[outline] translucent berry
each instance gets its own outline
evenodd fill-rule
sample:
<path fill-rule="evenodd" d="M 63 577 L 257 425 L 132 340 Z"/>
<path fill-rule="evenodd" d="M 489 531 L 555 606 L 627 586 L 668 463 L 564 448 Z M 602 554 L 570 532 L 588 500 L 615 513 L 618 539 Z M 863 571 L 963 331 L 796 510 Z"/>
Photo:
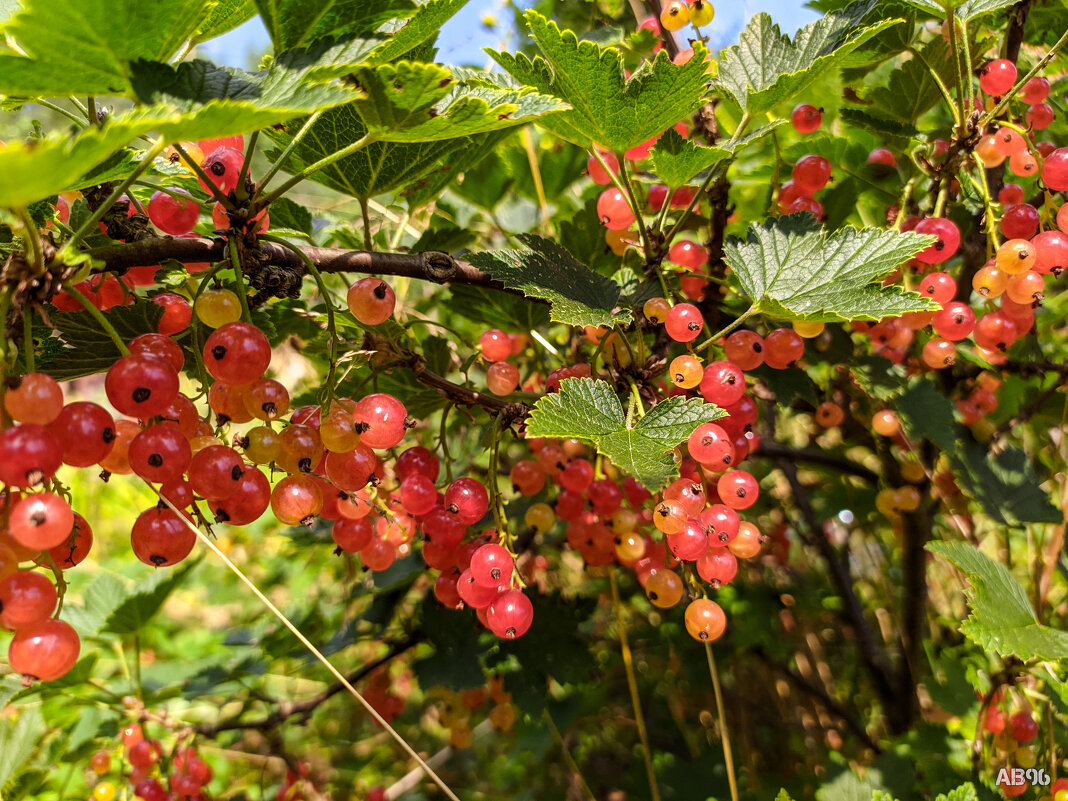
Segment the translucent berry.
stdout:
<path fill-rule="evenodd" d="M 703 316 L 696 306 L 688 303 L 681 303 L 672 307 L 666 315 L 665 324 L 668 335 L 677 342 L 691 342 L 699 336 L 704 326 Z"/>
<path fill-rule="evenodd" d="M 1017 69 L 1015 64 L 1007 59 L 998 59 L 985 64 L 980 71 L 980 88 L 987 94 L 993 96 L 1001 96 L 1010 90 L 1017 80 Z"/>
<path fill-rule="evenodd" d="M 368 277 L 355 282 L 348 291 L 347 298 L 347 304 L 350 311 L 359 322 L 365 325 L 379 325 L 391 317 L 394 312 L 396 304 L 396 296 L 388 283 L 378 278 Z"/>
<path fill-rule="evenodd" d="M 701 642 L 712 642 L 718 640 L 726 630 L 726 617 L 721 607 L 713 601 L 704 598 L 692 601 L 687 608 L 684 617 L 687 631 L 693 638 Z"/>
<path fill-rule="evenodd" d="M 804 103 L 796 106 L 793 110 L 791 116 L 791 122 L 795 130 L 801 134 L 807 134 L 812 133 L 819 129 L 822 121 L 822 110 L 810 104 Z"/>
<path fill-rule="evenodd" d="M 164 232 L 176 236 L 182 236 L 191 232 L 200 215 L 200 206 L 183 190 L 158 191 L 153 194 L 146 209 L 150 220 L 155 226 Z"/>

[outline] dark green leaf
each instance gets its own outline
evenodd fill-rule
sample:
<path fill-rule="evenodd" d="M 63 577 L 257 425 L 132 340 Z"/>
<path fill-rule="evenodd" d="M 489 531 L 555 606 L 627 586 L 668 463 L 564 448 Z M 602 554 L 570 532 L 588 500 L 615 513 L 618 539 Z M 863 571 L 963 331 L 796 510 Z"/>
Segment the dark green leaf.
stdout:
<path fill-rule="evenodd" d="M 59 380 L 68 380 L 107 371 L 121 355 L 117 347 L 88 312 L 63 312 L 55 311 L 50 313 L 50 318 L 55 328 L 60 334 L 67 348 L 53 358 L 38 365 L 40 370 Z M 129 306 L 117 306 L 103 314 L 122 339 L 127 342 L 140 334 L 156 331 L 164 308 L 148 301 L 141 301 Z"/>
<path fill-rule="evenodd" d="M 892 403 L 906 432 L 913 441 L 927 439 L 948 453 L 953 452 L 957 445 L 960 432 L 955 420 L 953 402 L 936 389 L 932 381 L 924 379 L 917 379 Z"/>
<path fill-rule="evenodd" d="M 451 302 L 449 306 L 452 312 L 480 324 L 514 332 L 536 330 L 542 331 L 549 323 L 549 305 L 540 303 L 533 303 L 514 295 L 497 291 L 462 285 L 451 285 L 450 290 Z"/>
<path fill-rule="evenodd" d="M 479 646 L 479 628 L 470 617 L 445 608 L 430 594 L 422 606 L 422 629 L 435 649 L 433 654 L 414 663 L 413 668 L 423 688 L 428 689 L 435 686 L 442 686 L 457 690 L 479 687 L 485 685 L 485 677 L 479 659 L 483 649 Z"/>
<path fill-rule="evenodd" d="M 507 287 L 521 291 L 526 296 L 551 301 L 551 320 L 577 326 L 611 326 L 617 323 L 627 323 L 631 318 L 630 310 L 616 309 L 621 290 L 615 282 L 590 270 L 555 242 L 532 235 L 520 235 L 519 239 L 527 248 L 523 250 L 505 250 L 473 254 L 469 259 L 472 264 L 501 282 Z"/>
<path fill-rule="evenodd" d="M 1021 449 L 1009 446 L 992 455 L 986 445 L 962 435 L 955 451 L 951 456 L 951 462 L 965 492 L 980 503 L 988 516 L 1005 525 L 1019 525 L 1030 522 L 1059 523 L 1064 516 L 1052 505 L 1048 494 L 1042 490 L 1031 460 Z"/>
<path fill-rule="evenodd" d="M 273 202 L 270 207 L 270 213 L 272 227 L 280 227 L 298 231 L 310 237 L 313 232 L 313 217 L 309 210 L 288 198 L 283 197 Z"/>
<path fill-rule="evenodd" d="M 255 0 L 257 6 L 277 51 L 298 47 L 327 36 L 366 35 L 372 33 L 384 23 L 395 17 L 408 16 L 417 8 L 413 0 L 377 0 L 371 3 L 364 0 Z"/>
<path fill-rule="evenodd" d="M 853 379 L 865 393 L 876 400 L 887 401 L 899 396 L 906 389 L 906 375 L 904 367 L 893 363 L 884 357 L 877 355 L 873 356 L 861 356 L 852 363 L 849 368 Z"/>
<path fill-rule="evenodd" d="M 104 630 L 121 635 L 134 634 L 141 630 L 160 609 L 171 593 L 180 586 L 188 575 L 197 565 L 200 560 L 194 560 L 174 569 L 157 569 L 151 577 L 137 585 L 128 597 L 109 615 L 104 624 Z"/>

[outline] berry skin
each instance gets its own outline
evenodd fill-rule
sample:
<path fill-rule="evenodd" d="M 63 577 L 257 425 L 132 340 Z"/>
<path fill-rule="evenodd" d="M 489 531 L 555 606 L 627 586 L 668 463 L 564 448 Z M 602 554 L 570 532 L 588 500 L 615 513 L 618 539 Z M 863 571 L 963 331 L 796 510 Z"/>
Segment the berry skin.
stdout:
<path fill-rule="evenodd" d="M 131 467 L 136 474 L 150 483 L 166 483 L 180 478 L 189 467 L 193 455 L 189 442 L 178 427 L 171 422 L 148 427 L 139 433 L 130 443 L 129 456 Z"/>
<path fill-rule="evenodd" d="M 350 311 L 359 322 L 365 325 L 379 325 L 391 317 L 394 312 L 396 304 L 396 296 L 389 284 L 381 279 L 373 277 L 368 277 L 355 282 L 348 291 L 347 298 L 347 304 Z"/>
<path fill-rule="evenodd" d="M 412 515 L 420 516 L 430 512 L 435 506 L 437 499 L 437 493 L 432 480 L 418 473 L 411 475 L 402 482 L 400 488 L 400 500 L 405 510 Z"/>
<path fill-rule="evenodd" d="M 755 369 L 764 363 L 764 351 L 765 347 L 763 338 L 755 332 L 743 329 L 733 333 L 724 340 L 725 353 L 728 360 L 735 363 L 744 370 L 751 370 Z"/>
<path fill-rule="evenodd" d="M 480 546 L 471 557 L 470 568 L 471 574 L 475 581 L 482 586 L 499 590 L 504 590 L 510 585 L 514 566 L 511 554 L 502 546 L 492 543 Z"/>
<path fill-rule="evenodd" d="M 1025 116 L 1026 122 L 1035 130 L 1043 130 L 1049 127 L 1054 120 L 1055 116 L 1054 110 L 1048 103 L 1039 103 L 1028 109 Z"/>
<path fill-rule="evenodd" d="M 508 362 L 500 361 L 492 364 L 487 371 L 487 387 L 494 394 L 498 396 L 505 396 L 515 391 L 519 384 L 520 377 L 518 367 Z"/>
<path fill-rule="evenodd" d="M 213 149 L 200 164 L 203 171 L 207 176 L 213 186 L 224 194 L 235 188 L 244 159 L 243 153 L 238 149 L 228 146 L 222 146 Z M 212 189 L 200 178 L 201 183 L 207 193 L 212 194 Z"/>
<path fill-rule="evenodd" d="M 712 3 L 707 0 L 689 0 L 690 8 L 690 23 L 697 27 L 703 26 L 711 23 L 714 17 L 714 9 Z"/>
<path fill-rule="evenodd" d="M 1049 80 L 1041 76 L 1035 76 L 1028 80 L 1020 90 L 1020 98 L 1029 105 L 1035 105 L 1044 102 L 1048 97 L 1050 93 L 1050 84 Z"/>
<path fill-rule="evenodd" d="M 91 549 L 93 541 L 92 529 L 86 520 L 79 514 L 75 512 L 73 530 L 71 538 L 50 549 L 50 556 L 60 568 L 65 570 L 78 565 L 85 559 Z"/>
<path fill-rule="evenodd" d="M 867 163 L 870 164 L 888 168 L 893 168 L 897 166 L 897 162 L 893 152 L 886 148 L 879 147 L 872 150 L 867 159 Z"/>
<path fill-rule="evenodd" d="M 240 301 L 236 293 L 228 289 L 221 288 L 205 290 L 194 302 L 194 312 L 200 322 L 211 328 L 218 328 L 228 323 L 236 322 L 240 320 L 242 312 Z"/>
<path fill-rule="evenodd" d="M 239 454 L 231 448 L 223 445 L 212 445 L 199 451 L 192 457 L 188 471 L 190 487 L 198 496 L 210 501 L 223 501 L 235 493 L 244 471 L 244 464 Z"/>
<path fill-rule="evenodd" d="M 721 475 L 717 483 L 717 490 L 723 503 L 733 509 L 742 510 L 751 507 L 759 497 L 759 487 L 754 477 L 746 471 L 738 470 L 733 470 Z"/>
<path fill-rule="evenodd" d="M 1003 243 L 999 248 L 995 257 L 995 263 L 997 268 L 1009 276 L 1014 276 L 1032 269 L 1035 265 L 1037 258 L 1036 250 L 1032 244 L 1024 239 L 1012 239 Z"/>
<path fill-rule="evenodd" d="M 512 355 L 511 341 L 507 333 L 498 329 L 490 329 L 482 333 L 478 342 L 483 358 L 492 363 L 504 361 Z"/>
<path fill-rule="evenodd" d="M 610 173 L 606 171 L 595 157 L 591 155 L 587 162 L 587 171 L 592 181 L 597 185 L 606 186 L 612 183 L 612 179 Z M 605 164 L 611 172 L 611 174 L 619 174 L 619 166 L 618 161 L 614 154 L 606 151 L 601 151 L 600 154 Z"/>
<path fill-rule="evenodd" d="M 792 172 L 793 182 L 805 193 L 809 195 L 824 188 L 830 178 L 831 172 L 830 162 L 823 157 L 812 153 L 801 158 L 795 165 Z"/>
<path fill-rule="evenodd" d="M 158 324 L 157 333 L 166 336 L 171 336 L 186 330 L 192 318 L 192 307 L 186 299 L 176 294 L 167 292 L 152 296 L 150 301 L 164 308 L 164 312 Z"/>
<path fill-rule="evenodd" d="M 670 302 L 663 298 L 658 297 L 647 300 L 643 306 L 643 314 L 650 323 L 657 324 L 663 323 L 666 319 L 667 315 L 671 308 Z M 1065 214 L 1066 218 L 1068 218 L 1068 213 Z M 1068 203 L 1064 205 L 1068 208 Z"/>
<path fill-rule="evenodd" d="M 166 192 L 158 191 L 152 195 L 146 210 L 151 222 L 163 232 L 176 236 L 182 236 L 191 232 L 200 215 L 200 207 L 187 193 L 181 190 L 170 190 L 176 195 L 182 196 L 177 198 Z"/>
<path fill-rule="evenodd" d="M 690 10 L 686 3 L 681 0 L 671 0 L 663 5 L 660 17 L 661 26 L 668 31 L 676 31 L 686 26 L 690 21 Z"/>
<path fill-rule="evenodd" d="M 844 411 L 841 406 L 831 401 L 827 401 L 820 404 L 816 411 L 814 418 L 819 425 L 826 428 L 830 428 L 839 425 L 844 421 L 845 415 Z"/>
<path fill-rule="evenodd" d="M 135 521 L 131 531 L 131 547 L 138 559 L 151 566 L 158 567 L 172 566 L 184 560 L 192 551 L 196 542 L 196 535 L 171 509 L 154 507 L 141 513 Z"/>
<path fill-rule="evenodd" d="M 927 297 L 942 305 L 951 301 L 955 295 L 957 287 L 956 282 L 951 276 L 943 272 L 935 272 L 924 276 L 919 288 L 921 296 Z"/>
<path fill-rule="evenodd" d="M 482 483 L 474 479 L 465 477 L 456 480 L 449 486 L 445 493 L 444 504 L 446 511 L 453 515 L 458 522 L 464 525 L 472 525 L 478 522 L 487 513 L 489 506 L 488 492 Z"/>
<path fill-rule="evenodd" d="M 184 354 L 179 344 L 169 337 L 158 333 L 145 333 L 134 338 L 128 345 L 131 355 L 135 355 L 160 359 L 170 362 L 178 372 L 184 368 Z"/>
<path fill-rule="evenodd" d="M 206 369 L 216 379 L 232 385 L 247 384 L 257 379 L 265 372 L 271 361 L 270 345 L 265 335 L 253 325 L 243 322 L 233 322 L 222 326 L 211 334 L 204 345 L 203 356 Z"/>
<path fill-rule="evenodd" d="M 533 608 L 529 598 L 519 590 L 512 590 L 499 594 L 488 606 L 486 615 L 487 627 L 501 639 L 512 640 L 522 636 L 528 631 L 533 621 Z"/>
<path fill-rule="evenodd" d="M 722 427 L 714 423 L 705 423 L 697 427 L 690 436 L 687 443 L 690 456 L 703 466 L 714 472 L 720 472 L 728 469 L 735 461 L 735 450 L 732 439 Z"/>
<path fill-rule="evenodd" d="M 892 437 L 897 435 L 900 430 L 900 423 L 897 414 L 891 410 L 880 410 L 873 415 L 872 422 L 872 427 L 875 432 L 881 436 L 886 437 Z"/>
<path fill-rule="evenodd" d="M 361 435 L 361 443 L 371 448 L 380 449 L 391 448 L 398 444 L 404 436 L 407 411 L 402 403 L 391 395 L 380 393 L 374 393 L 363 398 L 356 405 L 353 411 L 353 418 Z"/>
<path fill-rule="evenodd" d="M 678 574 L 671 570 L 661 569 L 649 576 L 644 588 L 647 596 L 651 603 L 659 608 L 665 609 L 673 607 L 681 601 L 684 594 L 684 585 Z"/>
<path fill-rule="evenodd" d="M 53 422 L 63 409 L 63 391 L 54 379 L 44 373 L 32 373 L 12 380 L 3 396 L 4 407 L 11 418 L 17 422 L 47 425 Z"/>
<path fill-rule="evenodd" d="M 208 505 L 217 521 L 236 526 L 246 525 L 259 519 L 269 506 L 271 497 L 271 488 L 267 478 L 258 468 L 245 468 L 234 492 L 224 501 L 209 501 Z M 183 504 L 174 503 L 179 509 L 184 508 Z"/>
<path fill-rule="evenodd" d="M 57 592 L 53 582 L 41 573 L 33 571 L 20 571 L 0 581 L 0 625 L 9 629 L 17 629 L 38 624 L 48 619 L 55 610 L 58 600 Z"/>
<path fill-rule="evenodd" d="M 953 365 L 956 360 L 956 345 L 952 342 L 935 336 L 925 344 L 922 353 L 922 359 L 927 366 L 933 369 L 942 369 Z"/>
<path fill-rule="evenodd" d="M 1038 733 L 1038 725 L 1031 714 L 1026 712 L 1020 712 L 1013 715 L 1008 719 L 1007 728 L 1009 733 L 1017 742 L 1026 743 L 1033 741 Z"/>
<path fill-rule="evenodd" d="M 688 633 L 695 639 L 701 642 L 714 642 L 722 636 L 726 628 L 726 618 L 721 607 L 713 601 L 706 599 L 697 599 L 690 603 L 685 612 L 685 623 Z"/>
<path fill-rule="evenodd" d="M 795 130 L 801 134 L 807 134 L 812 133 L 819 129 L 822 121 L 822 110 L 812 105 L 803 103 L 796 106 L 793 110 L 791 116 L 791 122 Z"/>
<path fill-rule="evenodd" d="M 699 359 L 689 354 L 683 354 L 673 359 L 669 367 L 669 375 L 674 385 L 684 389 L 692 389 L 700 384 L 704 375 L 704 370 Z"/>
<path fill-rule="evenodd" d="M 668 335 L 677 342 L 691 342 L 699 336 L 704 326 L 703 316 L 695 305 L 687 303 L 680 303 L 669 310 L 665 319 L 665 325 Z"/>
<path fill-rule="evenodd" d="M 275 517 L 281 522 L 287 525 L 310 525 L 322 509 L 323 505 L 322 491 L 313 478 L 305 475 L 297 475 L 284 477 L 272 491 L 270 505 Z"/>
<path fill-rule="evenodd" d="M 998 150 L 997 143 L 997 137 L 993 134 L 989 134 L 981 138 L 975 147 L 975 153 L 984 166 L 988 168 L 996 167 L 1003 163 L 1006 157 Z"/>
<path fill-rule="evenodd" d="M 8 654 L 10 667 L 16 672 L 43 681 L 52 681 L 66 674 L 76 663 L 80 650 L 80 641 L 78 635 L 70 625 L 60 620 L 49 619 L 35 625 L 21 628 L 10 642 Z"/>
<path fill-rule="evenodd" d="M 708 264 L 708 251 L 693 240 L 681 240 L 672 245 L 668 258 L 675 263 L 693 270 L 698 270 Z"/>
<path fill-rule="evenodd" d="M 1068 236 L 1058 230 L 1049 230 L 1036 235 L 1031 242 L 1035 250 L 1035 260 L 1034 269 L 1041 273 L 1059 276 L 1068 264 Z"/>
<path fill-rule="evenodd" d="M 1042 167 L 1042 181 L 1051 189 L 1055 191 L 1063 191 L 1068 189 L 1068 148 L 1060 148 L 1053 151 L 1046 159 Z"/>
<path fill-rule="evenodd" d="M 739 366 L 729 361 L 718 361 L 710 364 L 706 367 L 700 384 L 700 392 L 706 401 L 722 407 L 729 406 L 738 402 L 745 393 L 746 386 L 745 375 Z"/>
<path fill-rule="evenodd" d="M 764 362 L 773 369 L 786 369 L 794 364 L 803 357 L 805 348 L 804 341 L 794 330 L 786 328 L 780 328 L 772 331 L 764 338 Z"/>
<path fill-rule="evenodd" d="M 935 264 L 944 262 L 953 256 L 957 252 L 960 242 L 960 233 L 956 224 L 946 218 L 928 218 L 919 222 L 914 230 L 917 234 L 927 234 L 936 236 L 938 240 L 917 255 L 917 259 L 927 264 Z"/>
<path fill-rule="evenodd" d="M 288 390 L 279 382 L 272 379 L 259 379 L 248 386 L 242 396 L 246 411 L 255 419 L 263 421 L 272 421 L 281 418 L 289 410 L 290 398 Z"/>
<path fill-rule="evenodd" d="M 1038 230 L 1040 220 L 1037 208 L 1021 202 L 1012 206 L 1005 211 L 1001 223 L 1001 231 L 1007 239 L 1031 239 Z"/>
<path fill-rule="evenodd" d="M 1010 90 L 1017 80 L 1017 69 L 1014 63 L 1006 59 L 997 59 L 983 66 L 980 72 L 980 87 L 984 93 L 996 97 L 1004 94 Z"/>
<path fill-rule="evenodd" d="M 163 412 L 177 398 L 179 386 L 178 375 L 172 364 L 158 359 L 131 355 L 120 358 L 108 371 L 105 381 L 105 389 L 109 400 L 120 413 L 146 420 Z"/>
<path fill-rule="evenodd" d="M 35 486 L 54 476 L 62 462 L 62 446 L 50 429 L 34 424 L 27 423 L 10 427 L 0 432 L 0 483 L 16 488 L 27 488 Z"/>
<path fill-rule="evenodd" d="M 624 230 L 634 223 L 635 218 L 625 195 L 619 190 L 614 187 L 609 187 L 602 192 L 598 199 L 597 208 L 598 216 L 604 226 L 611 230 Z"/>

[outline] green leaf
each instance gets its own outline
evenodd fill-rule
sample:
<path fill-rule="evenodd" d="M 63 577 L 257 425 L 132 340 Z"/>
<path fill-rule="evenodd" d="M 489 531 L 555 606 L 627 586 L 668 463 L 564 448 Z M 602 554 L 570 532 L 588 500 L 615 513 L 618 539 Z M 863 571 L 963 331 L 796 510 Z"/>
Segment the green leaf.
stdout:
<path fill-rule="evenodd" d="M 831 71 L 838 68 L 846 56 L 883 30 L 900 23 L 900 19 L 886 19 L 865 27 L 860 27 L 861 21 L 874 6 L 874 0 L 859 0 L 843 10 L 831 13 L 799 30 L 792 40 L 781 32 L 768 13 L 760 13 L 754 16 L 741 34 L 739 43 L 723 52 L 714 85 L 729 94 L 744 112 L 753 117 L 764 114 L 811 87 Z"/>
<path fill-rule="evenodd" d="M 310 237 L 313 232 L 313 220 L 312 213 L 306 208 L 285 197 L 273 202 L 270 207 L 271 222 L 273 227 L 287 228 L 291 230 L 298 231 Z"/>
<path fill-rule="evenodd" d="M 617 309 L 621 288 L 611 279 L 589 270 L 562 247 L 554 242 L 534 235 L 521 235 L 517 238 L 527 247 L 522 250 L 502 250 L 470 255 L 469 262 L 503 283 L 506 287 L 520 291 L 526 296 L 548 300 L 551 304 L 550 316 L 553 321 L 576 326 L 610 326 L 631 321 L 630 309 Z"/>
<path fill-rule="evenodd" d="M 417 7 L 417 12 L 398 29 L 394 31 L 387 41 L 376 49 L 371 60 L 375 63 L 381 63 L 398 59 L 425 42 L 435 37 L 443 25 L 457 13 L 469 0 L 430 0 Z"/>
<path fill-rule="evenodd" d="M 0 793 L 9 784 L 34 752 L 46 730 L 45 722 L 38 707 L 25 707 L 14 717 L 6 717 L 0 721 L 0 743 L 4 744 L 0 751 Z"/>
<path fill-rule="evenodd" d="M 978 797 L 974 785 L 970 782 L 961 785 L 947 793 L 940 793 L 935 799 L 935 801 L 978 801 Z"/>
<path fill-rule="evenodd" d="M 307 44 L 314 40 L 331 35 L 340 36 L 372 33 L 384 23 L 395 17 L 408 16 L 417 6 L 410 0 L 376 0 L 372 3 L 365 0 L 254 0 L 276 50 L 281 51 Z"/>
<path fill-rule="evenodd" d="M 743 293 L 752 301 L 756 310 L 779 318 L 833 322 L 855 320 L 876 320 L 909 312 L 938 309 L 934 302 L 896 286 L 884 287 L 878 281 L 933 242 L 933 237 L 889 230 L 844 228 L 827 235 L 811 214 L 801 213 L 770 220 L 762 224 L 751 224 L 746 241 L 730 238 L 725 246 L 725 260 L 738 279 Z"/>
<path fill-rule="evenodd" d="M 74 605 L 64 604 L 63 618 L 72 625 L 83 639 L 98 636 L 103 628 L 107 619 L 124 601 L 130 593 L 129 583 L 112 573 L 102 572 L 92 579 L 85 591 L 79 595 L 80 604 Z"/>
<path fill-rule="evenodd" d="M 561 439 L 575 438 L 591 444 L 621 470 L 637 479 L 653 493 L 661 489 L 679 472 L 671 451 L 686 439 L 701 424 L 725 416 L 723 409 L 694 398 L 670 397 L 657 404 L 633 426 L 628 426 L 623 409 L 611 386 L 606 381 L 581 378 L 563 380 L 559 392 L 549 394 L 537 402 L 527 421 L 528 436 Z"/>
<path fill-rule="evenodd" d="M 422 607 L 422 631 L 426 632 L 427 636 L 434 648 L 434 653 L 413 663 L 413 668 L 423 690 L 436 686 L 442 686 L 455 690 L 460 690 L 483 686 L 486 680 L 479 659 L 482 649 L 479 644 L 479 630 L 469 619 L 464 621 L 463 616 L 452 614 L 433 598 L 428 596 Z"/>
<path fill-rule="evenodd" d="M 725 148 L 716 146 L 701 146 L 689 139 L 685 139 L 672 127 L 657 142 L 652 151 L 654 171 L 664 184 L 672 188 L 676 188 L 687 184 L 694 176 L 731 156 L 731 151 Z"/>
<path fill-rule="evenodd" d="M 1009 446 L 992 455 L 986 446 L 968 437 L 960 436 L 955 450 L 951 455 L 951 463 L 968 495 L 980 502 L 986 514 L 1003 525 L 1019 525 L 1029 522 L 1061 523 L 1064 517 L 1052 504 L 1048 494 L 1042 490 L 1031 460 L 1020 448 Z"/>
<path fill-rule="evenodd" d="M 591 41 L 581 41 L 570 31 L 563 31 L 553 22 L 534 11 L 526 11 L 524 18 L 542 54 L 531 59 L 524 55 L 489 51 L 491 56 L 515 79 L 546 94 L 558 97 L 570 104 L 572 109 L 540 119 L 540 124 L 564 139 L 588 149 L 595 143 L 619 154 L 658 135 L 699 108 L 706 94 L 707 79 L 704 47 L 698 43 L 693 58 L 684 65 L 674 65 L 665 51 L 643 64 L 627 80 L 620 51 L 614 48 L 604 48 Z"/>
<path fill-rule="evenodd" d="M 109 95 L 131 95 L 130 64 L 140 59 L 166 62 L 197 31 L 210 0 L 157 0 L 148 4 L 142 0 L 24 0 L 22 10 L 0 28 L 0 32 L 15 39 L 25 55 L 17 55 L 9 49 L 0 55 L 0 94 L 24 96 Z"/>
<path fill-rule="evenodd" d="M 920 378 L 913 381 L 902 395 L 895 400 L 893 405 L 907 434 L 914 442 L 926 438 L 946 452 L 952 452 L 957 448 L 959 431 L 955 419 L 953 402 L 937 390 L 931 380 Z"/>
<path fill-rule="evenodd" d="M 312 180 L 344 194 L 358 198 L 368 198 L 415 184 L 437 170 L 455 154 L 471 144 L 470 137 L 430 142 L 407 143 L 395 142 L 373 142 L 360 150 L 311 175 Z M 291 153 L 285 165 L 286 170 L 296 172 L 338 151 L 363 137 L 368 130 L 352 104 L 324 111 Z M 264 132 L 281 148 L 267 153 L 272 160 L 277 160 L 283 149 L 301 128 L 306 120 L 300 119 L 287 123 L 282 131 L 268 129 Z"/>
<path fill-rule="evenodd" d="M 954 15 L 961 21 L 968 22 L 984 15 L 1005 9 L 1018 4 L 1016 0 L 968 0 L 955 8 Z"/>
<path fill-rule="evenodd" d="M 197 44 L 219 36 L 237 27 L 252 18 L 257 12 L 255 0 L 214 0 L 208 12 L 200 22 L 192 38 L 193 44 Z"/>
<path fill-rule="evenodd" d="M 841 108 L 838 115 L 846 122 L 856 127 L 862 128 L 881 137 L 902 140 L 910 139 L 919 135 L 919 131 L 913 125 L 898 121 L 887 119 L 855 108 Z"/>
<path fill-rule="evenodd" d="M 173 570 L 158 569 L 149 578 L 137 585 L 128 597 L 109 615 L 104 624 L 104 630 L 121 635 L 133 634 L 141 630 L 160 609 L 169 596 L 185 579 L 200 561 L 192 560 Z"/>
<path fill-rule="evenodd" d="M 1068 632 L 1056 630 L 1040 624 L 1028 599 L 1026 591 L 1006 566 L 984 554 L 967 542 L 929 542 L 928 550 L 949 560 L 968 577 L 973 589 L 967 599 L 971 615 L 962 623 L 961 632 L 982 647 L 1003 657 L 1015 656 L 1023 660 L 1045 660 L 1068 659 Z"/>
<path fill-rule="evenodd" d="M 871 102 L 871 110 L 911 127 L 920 116 L 942 100 L 943 96 L 931 73 L 936 73 L 946 85 L 954 85 L 956 78 L 956 68 L 947 42 L 941 37 L 935 37 L 920 48 L 885 80 L 863 95 L 864 99 Z M 974 43 L 971 52 L 981 52 Z"/>
<path fill-rule="evenodd" d="M 448 307 L 452 312 L 477 323 L 507 331 L 518 331 L 543 330 L 549 323 L 549 308 L 546 304 L 531 303 L 518 296 L 493 290 L 463 285 L 450 285 L 451 302 Z"/>
<path fill-rule="evenodd" d="M 483 133 L 528 122 L 530 118 L 566 108 L 565 103 L 527 87 L 513 88 L 496 84 L 487 72 L 457 70 L 453 73 L 435 64 L 402 61 L 396 63 L 354 68 L 351 73 L 364 95 L 353 103 L 372 138 L 382 141 L 420 142 L 454 138 Z"/>
<path fill-rule="evenodd" d="M 848 368 L 853 379 L 868 396 L 884 402 L 897 397 L 906 389 L 906 373 L 903 366 L 894 363 L 882 356 L 874 355 L 858 357 Z"/>
<path fill-rule="evenodd" d="M 784 788 L 779 791 L 775 798 L 775 801 L 793 801 L 792 797 L 791 797 L 787 791 Z"/>
<path fill-rule="evenodd" d="M 40 370 L 60 381 L 106 372 L 121 355 L 115 344 L 88 312 L 68 312 L 54 311 L 49 315 L 53 325 L 68 347 L 52 358 L 37 365 Z M 141 301 L 129 306 L 117 306 L 103 314 L 126 343 L 140 334 L 157 331 L 163 308 L 149 301 Z"/>

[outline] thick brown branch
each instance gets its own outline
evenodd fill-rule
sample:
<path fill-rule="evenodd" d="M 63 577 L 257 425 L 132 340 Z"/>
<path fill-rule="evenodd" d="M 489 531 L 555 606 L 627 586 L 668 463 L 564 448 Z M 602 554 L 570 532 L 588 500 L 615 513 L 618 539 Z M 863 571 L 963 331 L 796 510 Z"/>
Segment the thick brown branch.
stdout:
<path fill-rule="evenodd" d="M 878 483 L 879 477 L 877 473 L 864 466 L 843 457 L 819 450 L 800 448 L 792 448 L 772 441 L 762 440 L 759 445 L 759 449 L 753 452 L 753 456 L 775 459 L 783 458 L 796 462 L 815 464 L 826 466 L 846 474 L 855 476 L 873 484 Z"/>
<path fill-rule="evenodd" d="M 275 711 L 261 718 L 250 720 L 230 719 L 211 724 L 201 724 L 194 728 L 196 732 L 207 737 L 213 737 L 222 732 L 236 730 L 269 730 L 295 716 L 305 719 L 317 708 L 335 695 L 346 689 L 339 681 L 329 686 L 323 693 L 300 702 L 282 702 Z M 392 644 L 388 652 L 378 659 L 366 664 L 346 677 L 350 684 L 354 684 L 401 654 L 409 650 L 417 644 L 420 638 L 414 635 L 406 639 Z"/>
<path fill-rule="evenodd" d="M 899 733 L 908 726 L 899 701 L 891 667 L 887 655 L 876 639 L 873 628 L 865 616 L 862 606 L 854 589 L 848 565 L 828 540 L 809 501 L 807 489 L 800 482 L 795 464 L 786 459 L 779 459 L 778 464 L 791 486 L 794 502 L 800 512 L 804 526 L 803 534 L 810 545 L 816 548 L 827 565 L 832 582 L 845 604 L 845 614 L 854 631 L 862 658 L 870 674 L 877 693 L 884 708 L 892 730 Z"/>
<path fill-rule="evenodd" d="M 332 248 L 302 247 L 303 251 L 322 273 L 348 272 L 409 277 L 439 283 L 453 283 L 484 287 L 516 294 L 468 263 L 454 258 L 446 253 L 431 251 L 411 254 L 356 251 Z M 225 257 L 226 242 L 221 238 L 154 238 L 101 247 L 89 251 L 90 256 L 104 265 L 99 272 L 121 272 L 133 267 L 156 265 L 167 259 L 190 263 L 218 261 Z M 303 273 L 305 266 L 299 255 L 291 249 L 271 242 L 259 242 L 257 246 L 263 259 L 262 263 Z"/>
<path fill-rule="evenodd" d="M 1009 11 L 1010 23 L 1006 34 L 1005 47 L 1005 58 L 1014 62 L 1018 59 L 1019 54 L 1024 37 L 1024 32 L 1031 5 L 1032 0 L 1022 0 Z"/>

